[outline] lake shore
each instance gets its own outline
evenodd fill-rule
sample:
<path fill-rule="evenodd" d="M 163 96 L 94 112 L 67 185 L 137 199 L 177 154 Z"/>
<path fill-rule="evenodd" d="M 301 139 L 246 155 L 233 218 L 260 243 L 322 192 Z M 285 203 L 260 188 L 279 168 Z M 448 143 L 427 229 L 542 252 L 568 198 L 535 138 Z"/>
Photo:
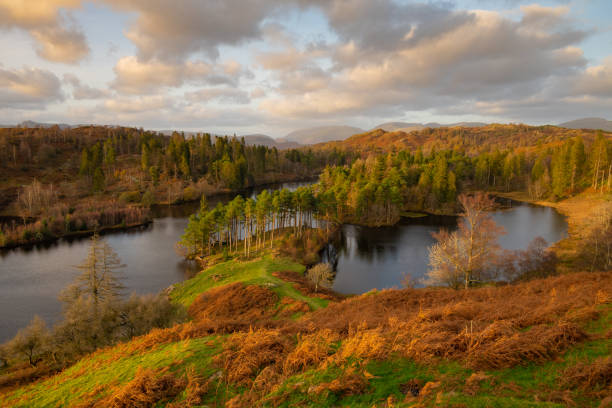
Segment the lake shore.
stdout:
<path fill-rule="evenodd" d="M 150 217 L 141 222 L 131 223 L 127 225 L 120 224 L 104 226 L 99 227 L 97 230 L 90 229 L 77 231 L 72 231 L 60 234 L 48 235 L 42 236 L 39 240 L 35 237 L 27 241 L 9 242 L 3 245 L 0 241 L 0 250 L 9 250 L 24 247 L 32 247 L 38 245 L 50 244 L 61 239 L 70 239 L 90 236 L 97 232 L 102 234 L 126 231 L 141 227 L 144 227 L 152 223 L 154 219 L 159 217 L 153 212 Z M 203 193 L 207 197 L 214 198 L 229 195 L 248 195 L 250 190 L 269 187 L 273 187 L 283 183 L 316 182 L 312 177 L 306 177 L 290 176 L 287 180 L 277 181 L 268 181 L 245 188 L 239 189 L 216 188 Z M 184 199 L 170 203 L 166 202 L 157 202 L 152 206 L 160 208 L 177 208 L 182 205 L 200 202 L 202 195 L 198 195 L 192 199 Z M 3 217 L 7 219 L 20 219 L 15 215 L 4 215 Z M 33 217 L 30 221 L 36 221 Z"/>
<path fill-rule="evenodd" d="M 568 225 L 568 237 L 559 241 L 550 247 L 560 259 L 560 265 L 565 272 L 571 270 L 576 259 L 577 251 L 580 246 L 582 240 L 592 228 L 594 215 L 598 213 L 609 205 L 609 196 L 605 194 L 587 192 L 555 202 L 546 200 L 532 199 L 526 192 L 511 192 L 507 193 L 498 193 L 499 196 L 527 203 L 553 208 L 566 217 Z"/>

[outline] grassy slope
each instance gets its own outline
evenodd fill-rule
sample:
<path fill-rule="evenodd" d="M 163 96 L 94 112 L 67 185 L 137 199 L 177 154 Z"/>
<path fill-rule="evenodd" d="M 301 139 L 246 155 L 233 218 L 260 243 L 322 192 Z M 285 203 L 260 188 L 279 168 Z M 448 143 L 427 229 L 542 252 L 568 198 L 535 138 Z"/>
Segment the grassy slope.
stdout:
<path fill-rule="evenodd" d="M 289 283 L 271 275 L 274 271 L 293 271 L 297 273 L 302 273 L 306 270 L 304 266 L 283 258 L 275 258 L 270 255 L 266 255 L 260 258 L 248 261 L 230 260 L 213 266 L 201 272 L 193 278 L 176 285 L 171 294 L 171 300 L 189 307 L 198 295 L 210 289 L 239 281 L 248 284 L 254 284 L 269 287 L 281 297 L 288 297 L 308 303 L 313 310 L 327 306 L 327 300 L 304 296 Z"/>
<path fill-rule="evenodd" d="M 602 335 L 570 348 L 559 358 L 554 361 L 485 372 L 486 377 L 475 390 L 466 389 L 465 383 L 474 371 L 456 362 L 440 359 L 425 365 L 394 355 L 382 361 L 371 361 L 351 359 L 339 365 L 332 364 L 309 370 L 287 378 L 277 387 L 264 396 L 269 405 L 292 406 L 384 406 L 388 400 L 395 402 L 393 406 L 522 407 L 565 407 L 561 396 L 558 401 L 540 401 L 556 392 L 563 397 L 560 377 L 564 368 L 577 362 L 588 362 L 598 357 L 609 355 L 612 344 L 612 340 Z M 192 366 L 206 378 L 218 372 L 220 367 L 211 361 L 221 350 L 225 336 L 207 336 L 200 338 L 173 342 L 152 347 L 139 347 L 140 339 L 92 354 L 58 375 L 0 396 L 0 406 L 38 407 L 55 406 L 69 406 L 83 401 L 92 393 L 101 398 L 117 387 L 133 379 L 138 368 L 168 368 L 179 375 Z M 324 307 L 328 301 L 304 296 L 288 283 L 270 275 L 274 271 L 291 270 L 302 274 L 304 267 L 288 260 L 267 255 L 250 261 L 229 261 L 220 263 L 203 271 L 195 277 L 178 285 L 171 295 L 173 300 L 188 306 L 201 292 L 237 281 L 269 287 L 281 297 L 289 297 L 307 302 L 313 309 Z M 363 394 L 351 395 L 327 391 L 318 394 L 311 392 L 312 387 L 340 378 L 353 367 L 362 367 L 369 374 L 368 385 Z M 416 379 L 423 383 L 441 383 L 429 396 L 417 399 L 405 396 L 403 384 Z M 607 333 L 612 324 L 612 305 L 604 304 L 600 318 L 585 327 L 588 332 L 595 336 Z M 225 400 L 248 389 L 223 384 L 215 380 L 216 387 L 206 396 L 206 402 L 212 404 L 220 399 Z M 599 402 L 576 391 L 571 391 L 569 395 L 579 406 L 596 407 Z M 177 402 L 185 397 L 184 393 L 176 397 Z"/>
<path fill-rule="evenodd" d="M 142 350 L 137 348 L 129 351 L 129 345 L 122 345 L 96 353 L 83 359 L 76 364 L 55 376 L 37 383 L 22 388 L 13 393 L 0 397 L 0 406 L 29 407 L 68 406 L 78 403 L 90 393 L 95 392 L 101 397 L 105 396 L 115 386 L 127 383 L 134 377 L 138 368 L 163 368 L 168 367 L 174 372 L 186 369 L 191 366 L 195 366 L 202 375 L 209 376 L 215 372 L 210 360 L 220 348 L 221 338 L 211 336 L 204 338 L 181 341 L 162 345 L 158 347 Z"/>
<path fill-rule="evenodd" d="M 479 372 L 489 377 L 483 381 L 475 392 L 466 388 L 464 384 L 475 371 L 464 367 L 458 363 L 443 360 L 427 365 L 417 364 L 408 359 L 398 357 L 380 361 L 365 362 L 365 369 L 371 376 L 367 392 L 361 395 L 342 397 L 332 393 L 314 394 L 307 392 L 319 384 L 328 382 L 341 376 L 345 367 L 333 366 L 323 370 L 311 370 L 288 379 L 270 398 L 282 396 L 282 407 L 303 406 L 336 406 L 369 407 L 389 400 L 390 395 L 395 407 L 431 407 L 446 406 L 487 408 L 492 407 L 562 407 L 567 406 L 561 399 L 565 390 L 560 384 L 561 376 L 564 369 L 579 362 L 590 362 L 599 357 L 609 356 L 612 345 L 612 339 L 603 338 L 586 342 L 571 348 L 558 359 L 544 364 L 530 364 L 509 369 Z M 402 391 L 402 385 L 415 378 L 424 383 L 431 381 L 441 383 L 430 399 L 423 400 L 406 397 Z M 588 325 L 588 332 L 595 336 L 604 334 L 612 326 L 612 306 L 606 305 L 602 317 Z M 597 407 L 601 403 L 597 400 L 588 398 L 575 390 L 568 395 L 581 407 Z M 553 393 L 559 393 L 560 401 L 537 401 Z"/>
<path fill-rule="evenodd" d="M 65 406 L 76 404 L 89 393 L 107 389 L 97 396 L 103 397 L 108 391 L 133 379 L 138 368 L 158 368 L 169 367 L 174 372 L 181 372 L 193 365 L 197 368 L 198 374 L 208 377 L 219 369 L 211 365 L 211 358 L 219 351 L 223 336 L 209 336 L 201 338 L 163 344 L 158 347 L 142 349 L 138 347 L 139 339 L 105 350 L 95 353 L 53 377 L 0 396 L 0 406 L 32 407 Z M 231 260 L 217 264 L 202 271 L 193 278 L 176 285 L 171 295 L 172 300 L 188 307 L 198 295 L 210 289 L 235 282 L 260 285 L 268 287 L 277 293 L 280 298 L 287 297 L 306 302 L 313 310 L 327 306 L 327 300 L 304 296 L 289 283 L 271 275 L 272 272 L 285 271 L 304 272 L 305 267 L 290 260 L 267 255 L 250 261 Z M 210 277 L 215 275 L 223 278 L 215 280 Z"/>

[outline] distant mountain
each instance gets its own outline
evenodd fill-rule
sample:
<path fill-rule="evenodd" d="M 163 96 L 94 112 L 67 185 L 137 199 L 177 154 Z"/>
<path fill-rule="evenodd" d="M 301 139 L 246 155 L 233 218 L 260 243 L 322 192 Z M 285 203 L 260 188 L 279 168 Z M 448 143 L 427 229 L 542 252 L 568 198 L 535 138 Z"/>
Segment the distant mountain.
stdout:
<path fill-rule="evenodd" d="M 320 127 L 307 128 L 294 131 L 286 135 L 285 139 L 297 142 L 303 145 L 334 141 L 344 140 L 355 134 L 363 133 L 365 131 L 359 128 L 348 126 L 324 126 Z"/>
<path fill-rule="evenodd" d="M 390 132 L 400 131 L 409 132 L 415 130 L 419 130 L 424 128 L 424 125 L 419 123 L 395 122 L 388 122 L 378 125 L 370 130 L 381 129 Z"/>
<path fill-rule="evenodd" d="M 15 126 L 17 127 L 28 128 L 49 128 L 57 125 L 61 129 L 67 129 L 72 128 L 72 126 L 67 124 L 61 123 L 42 123 L 29 120 L 28 121 L 24 121 Z"/>
<path fill-rule="evenodd" d="M 250 135 L 239 136 L 244 138 L 247 145 L 262 145 L 270 147 L 275 147 L 278 149 L 288 149 L 297 148 L 301 146 L 301 144 L 295 141 L 291 141 L 284 138 L 275 139 L 267 135 L 263 134 L 248 134 Z"/>
<path fill-rule="evenodd" d="M 612 121 L 601 118 L 591 117 L 593 118 L 583 118 L 570 121 L 559 124 L 558 126 L 573 129 L 599 129 L 607 131 L 612 131 Z"/>
<path fill-rule="evenodd" d="M 419 123 L 397 122 L 388 122 L 376 126 L 370 130 L 381 129 L 390 132 L 402 131 L 407 133 L 420 130 L 426 128 L 456 127 L 482 127 L 487 125 L 486 123 L 478 122 L 460 122 L 448 124 L 440 124 L 436 122 L 424 123 L 426 124 Z"/>

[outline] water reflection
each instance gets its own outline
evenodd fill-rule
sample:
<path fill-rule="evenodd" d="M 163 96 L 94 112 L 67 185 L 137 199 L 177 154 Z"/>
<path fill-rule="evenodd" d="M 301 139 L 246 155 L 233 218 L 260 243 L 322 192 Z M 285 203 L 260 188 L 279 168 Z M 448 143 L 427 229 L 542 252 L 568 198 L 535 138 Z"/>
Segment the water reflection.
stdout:
<path fill-rule="evenodd" d="M 79 272 L 74 267 L 85 258 L 89 242 L 87 238 L 71 238 L 43 244 L 0 252 L 0 342 L 12 337 L 18 329 L 28 324 L 34 315 L 38 314 L 49 323 L 57 321 L 61 314 L 61 305 L 57 298 L 60 291 L 70 283 Z M 150 225 L 121 232 L 108 233 L 103 236 L 117 253 L 127 267 L 122 270 L 127 293 L 156 293 L 175 283 L 193 276 L 199 269 L 195 262 L 185 260 L 177 254 L 174 248 L 188 222 L 187 217 L 198 209 L 199 203 L 195 202 L 176 206 L 161 206 L 154 209 L 155 221 Z M 296 189 L 311 182 L 297 182 L 265 186 L 270 190 L 281 188 Z M 218 202 L 227 202 L 236 195 L 230 194 L 210 197 L 209 201 L 213 206 Z M 249 190 L 243 193 L 252 196 L 259 193 L 263 188 Z"/>
<path fill-rule="evenodd" d="M 398 225 L 391 227 L 370 228 L 352 225 L 344 225 L 332 249 L 327 247 L 323 254 L 324 260 L 333 264 L 337 272 L 333 287 L 338 292 L 350 294 L 363 293 L 375 288 L 384 288 L 399 287 L 406 273 L 419 280 L 424 277 L 428 268 L 428 249 L 435 241 L 431 234 L 441 228 L 456 229 L 457 217 L 428 216 L 423 218 L 403 219 Z M 567 235 L 567 224 L 564 217 L 551 208 L 517 203 L 514 208 L 495 212 L 493 216 L 494 220 L 505 228 L 506 234 L 501 237 L 500 244 L 507 249 L 524 249 L 535 237 L 540 236 L 552 244 Z"/>

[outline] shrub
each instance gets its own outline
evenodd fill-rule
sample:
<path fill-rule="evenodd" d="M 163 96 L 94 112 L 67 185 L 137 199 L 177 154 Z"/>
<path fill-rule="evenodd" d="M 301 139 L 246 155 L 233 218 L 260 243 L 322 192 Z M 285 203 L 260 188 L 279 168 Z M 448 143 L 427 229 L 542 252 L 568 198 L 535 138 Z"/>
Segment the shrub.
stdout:
<path fill-rule="evenodd" d="M 137 203 L 141 201 L 141 196 L 139 191 L 126 191 L 128 192 L 123 192 L 119 197 L 119 201 L 124 204 L 131 203 Z"/>
<path fill-rule="evenodd" d="M 151 207 L 155 202 L 155 197 L 152 191 L 148 190 L 147 190 L 142 197 L 141 202 L 142 205 L 146 207 Z"/>
<path fill-rule="evenodd" d="M 183 189 L 182 199 L 185 201 L 192 201 L 197 200 L 200 194 L 191 186 L 189 186 Z"/>
<path fill-rule="evenodd" d="M 157 372 L 150 369 L 145 369 L 139 368 L 134 379 L 127 384 L 112 395 L 104 400 L 101 406 L 120 408 L 136 407 L 140 408 L 157 406 L 159 402 L 173 398 L 183 391 L 186 387 L 186 383 L 184 379 L 178 379 L 170 373 Z"/>
<path fill-rule="evenodd" d="M 29 365 L 33 367 L 37 365 L 49 351 L 50 338 L 50 334 L 44 321 L 39 316 L 35 316 L 29 325 L 25 328 L 20 330 L 14 338 L 8 343 L 7 348 L 11 354 L 17 358 L 27 358 Z"/>

